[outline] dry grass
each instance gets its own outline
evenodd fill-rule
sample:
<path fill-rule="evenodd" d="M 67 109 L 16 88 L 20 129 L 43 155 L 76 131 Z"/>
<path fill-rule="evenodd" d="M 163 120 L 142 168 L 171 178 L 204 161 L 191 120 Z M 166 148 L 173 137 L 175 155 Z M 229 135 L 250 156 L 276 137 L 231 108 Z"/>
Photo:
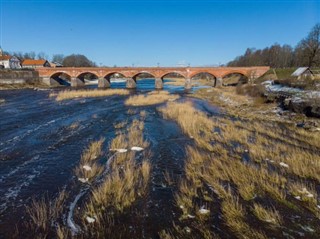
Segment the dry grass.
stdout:
<path fill-rule="evenodd" d="M 122 121 L 124 122 L 114 123 L 114 128 L 116 129 L 120 129 L 124 128 L 127 124 L 127 121 Z"/>
<path fill-rule="evenodd" d="M 92 193 L 91 201 L 86 205 L 87 209 L 87 215 L 97 215 L 99 219 L 104 217 L 103 212 L 106 208 L 113 207 L 118 211 L 121 212 L 126 208 L 130 206 L 138 197 L 144 195 L 146 188 L 148 184 L 151 166 L 148 161 L 143 161 L 141 165 L 136 164 L 134 161 L 134 154 L 130 153 L 132 154 L 128 154 L 129 159 L 124 164 L 123 169 L 114 168 L 112 174 L 108 175 L 102 185 L 95 189 Z"/>
<path fill-rule="evenodd" d="M 205 113 L 195 110 L 191 103 L 185 103 L 169 102 L 166 106 L 159 109 L 159 111 L 163 114 L 164 118 L 171 119 L 177 121 L 179 125 L 182 129 L 184 133 L 195 140 L 197 144 L 202 146 L 209 150 L 212 150 L 212 145 L 209 143 L 211 139 L 211 133 L 214 128 L 213 122 L 207 117 Z"/>
<path fill-rule="evenodd" d="M 44 196 L 39 200 L 33 198 L 30 205 L 26 207 L 26 211 L 30 219 L 27 224 L 27 226 L 33 233 L 44 236 L 48 234 L 52 228 L 52 227 L 57 221 L 62 214 L 65 201 L 68 195 L 64 190 L 59 193 L 58 197 L 51 201 L 48 197 Z"/>
<path fill-rule="evenodd" d="M 50 97 L 56 97 L 56 101 L 60 101 L 65 100 L 77 98 L 85 98 L 100 97 L 118 95 L 128 95 L 129 93 L 129 91 L 124 89 L 109 89 L 105 90 L 69 90 L 61 91 L 57 94 L 50 94 Z"/>
<path fill-rule="evenodd" d="M 222 206 L 222 210 L 225 220 L 226 224 L 233 232 L 237 237 L 238 238 L 245 238 L 243 239 L 252 238 L 257 238 L 262 239 L 267 238 L 264 234 L 256 230 L 251 228 L 244 220 L 245 216 L 245 211 L 239 201 L 240 200 L 231 196 L 226 198 L 228 199 L 223 201 Z"/>
<path fill-rule="evenodd" d="M 78 121 L 73 122 L 71 125 L 70 124 L 68 128 L 71 130 L 75 130 L 76 129 L 80 126 L 80 122 Z"/>
<path fill-rule="evenodd" d="M 271 224 L 275 226 L 280 226 L 282 223 L 282 219 L 278 211 L 274 209 L 272 209 L 266 208 L 258 204 L 254 204 L 253 207 L 253 212 L 256 217 L 260 220 Z"/>
<path fill-rule="evenodd" d="M 317 218 L 319 213 L 316 190 L 309 184 L 297 184 L 301 178 L 308 180 L 319 180 L 320 171 L 319 164 L 320 160 L 318 152 L 319 146 L 318 134 L 309 134 L 293 127 L 289 124 L 281 124 L 271 121 L 265 121 L 259 122 L 254 119 L 241 120 L 231 120 L 227 118 L 210 118 L 204 113 L 197 110 L 189 103 L 182 103 L 170 102 L 164 107 L 158 108 L 165 118 L 175 120 L 186 135 L 193 139 L 200 150 L 191 147 L 187 148 L 187 158 L 184 169 L 185 175 L 180 181 L 178 191 L 175 196 L 176 204 L 182 212 L 181 219 L 188 219 L 190 215 L 195 215 L 197 221 L 208 220 L 198 216 L 199 200 L 208 204 L 212 203 L 212 196 L 208 195 L 205 188 L 210 187 L 214 195 L 222 201 L 222 210 L 225 222 L 233 233 L 240 238 L 266 238 L 265 234 L 252 228 L 250 222 L 246 222 L 246 213 L 254 213 L 260 220 L 267 221 L 271 225 L 280 226 L 282 219 L 277 211 L 259 205 L 255 203 L 256 198 L 267 198 L 275 203 L 279 203 L 291 210 L 299 210 L 305 208 L 311 211 Z M 296 204 L 292 203 L 289 194 L 300 197 Z M 248 155 L 248 159 L 244 160 L 244 152 Z M 218 128 L 217 133 L 213 130 Z"/>
<path fill-rule="evenodd" d="M 102 154 L 102 147 L 105 139 L 101 138 L 100 140 L 91 142 L 88 147 L 89 148 L 85 149 L 81 157 L 79 165 L 75 168 L 75 173 L 78 178 L 79 179 L 83 179 L 89 181 L 87 182 L 91 182 L 95 177 L 99 175 L 103 172 L 103 168 L 97 161 L 97 160 Z"/>
<path fill-rule="evenodd" d="M 101 184 L 96 186 L 92 191 L 88 201 L 85 205 L 85 209 L 82 215 L 82 224 L 86 230 L 85 233 L 86 236 L 93 235 L 97 236 L 97 232 L 102 238 L 107 237 L 106 227 L 112 227 L 113 223 L 109 223 L 115 212 L 117 215 L 122 213 L 136 202 L 140 198 L 145 197 L 149 183 L 151 170 L 151 164 L 148 158 L 150 157 L 150 153 L 147 148 L 149 144 L 144 138 L 143 134 L 144 124 L 138 120 L 134 120 L 130 126 L 125 131 L 117 135 L 110 144 L 110 150 L 122 148 L 123 150 L 136 145 L 145 149 L 141 152 L 130 151 L 122 153 L 116 153 L 110 165 L 109 173 L 106 175 Z M 87 223 L 85 219 L 87 216 L 95 218 L 96 222 L 92 225 Z M 139 160 L 137 160 L 137 154 L 139 154 Z"/>
<path fill-rule="evenodd" d="M 144 95 L 137 95 L 129 97 L 125 102 L 126 105 L 134 106 L 151 105 L 159 104 L 164 102 L 169 101 L 167 100 L 173 101 L 179 98 L 179 96 L 174 94 L 170 94 L 169 92 L 165 91 L 154 91 Z"/>
<path fill-rule="evenodd" d="M 148 142 L 144 140 L 143 134 L 144 124 L 143 122 L 135 119 L 125 132 L 119 132 L 117 136 L 111 141 L 110 148 L 111 151 L 115 151 L 119 149 L 129 149 L 132 147 L 140 147 L 144 148 L 148 147 L 149 143 Z"/>

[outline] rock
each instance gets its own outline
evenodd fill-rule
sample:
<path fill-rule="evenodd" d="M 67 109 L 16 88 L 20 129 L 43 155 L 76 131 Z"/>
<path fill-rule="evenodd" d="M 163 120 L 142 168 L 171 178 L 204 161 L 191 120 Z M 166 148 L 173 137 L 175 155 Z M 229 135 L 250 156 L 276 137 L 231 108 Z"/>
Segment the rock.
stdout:
<path fill-rule="evenodd" d="M 300 113 L 304 114 L 308 117 L 313 117 L 320 118 L 320 99 L 312 99 L 305 97 L 291 97 L 289 98 L 288 98 L 283 101 L 283 105 L 284 109 L 292 111 L 296 113 Z"/>
<path fill-rule="evenodd" d="M 144 148 L 135 146 L 131 147 L 131 150 L 134 151 L 140 151 L 144 150 Z"/>

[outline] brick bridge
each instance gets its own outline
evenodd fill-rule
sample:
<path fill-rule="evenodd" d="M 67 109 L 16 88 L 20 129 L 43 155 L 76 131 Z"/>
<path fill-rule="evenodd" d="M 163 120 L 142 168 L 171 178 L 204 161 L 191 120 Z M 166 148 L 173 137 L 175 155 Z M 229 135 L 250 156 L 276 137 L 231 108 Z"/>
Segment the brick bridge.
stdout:
<path fill-rule="evenodd" d="M 71 86 L 80 86 L 84 85 L 84 76 L 90 73 L 98 79 L 98 86 L 102 88 L 106 88 L 110 87 L 110 78 L 117 73 L 123 75 L 126 80 L 126 88 L 135 88 L 137 77 L 146 72 L 155 78 L 155 88 L 159 89 L 163 88 L 163 80 L 168 74 L 175 73 L 185 78 L 185 88 L 188 89 L 192 87 L 192 78 L 200 73 L 206 73 L 212 75 L 215 79 L 215 86 L 221 86 L 223 83 L 223 78 L 228 75 L 235 73 L 245 76 L 250 80 L 257 78 L 267 72 L 270 67 L 266 66 L 262 66 L 260 67 L 109 67 L 111 68 L 105 67 L 101 68 L 97 67 L 76 67 L 42 68 L 35 69 L 39 72 L 39 76 L 42 81 L 49 85 L 57 85 L 59 84 L 57 80 L 62 75 L 66 78 L 71 81 Z"/>

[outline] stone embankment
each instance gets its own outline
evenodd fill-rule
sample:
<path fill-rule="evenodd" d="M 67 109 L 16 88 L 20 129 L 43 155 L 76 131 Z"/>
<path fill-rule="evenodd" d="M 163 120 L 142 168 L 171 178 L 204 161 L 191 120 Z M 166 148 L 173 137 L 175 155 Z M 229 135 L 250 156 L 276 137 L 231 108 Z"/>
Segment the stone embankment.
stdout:
<path fill-rule="evenodd" d="M 21 84 L 21 85 L 26 84 L 35 84 L 39 83 L 39 73 L 33 70 L 15 70 L 1 69 L 0 72 L 0 85 L 4 85 Z"/>
<path fill-rule="evenodd" d="M 282 86 L 283 85 L 276 85 L 271 81 L 269 81 L 264 84 L 266 89 L 266 97 L 270 99 L 272 98 L 277 100 L 281 102 L 284 109 L 292 111 L 296 113 L 300 113 L 304 114 L 309 117 L 313 117 L 320 118 L 320 90 L 314 90 L 314 91 Z"/>

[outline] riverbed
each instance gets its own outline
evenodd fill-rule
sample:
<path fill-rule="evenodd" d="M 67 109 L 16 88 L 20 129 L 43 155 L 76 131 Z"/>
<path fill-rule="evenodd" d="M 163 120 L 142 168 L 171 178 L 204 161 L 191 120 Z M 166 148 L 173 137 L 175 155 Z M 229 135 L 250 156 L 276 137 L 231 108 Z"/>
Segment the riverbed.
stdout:
<path fill-rule="evenodd" d="M 72 193 L 76 194 L 78 190 L 75 186 L 76 179 L 73 170 L 78 163 L 82 152 L 92 140 L 96 140 L 102 137 L 105 138 L 104 150 L 108 150 L 108 145 L 116 133 L 115 124 L 125 121 L 131 121 L 138 116 L 142 110 L 146 111 L 145 132 L 146 139 L 150 142 L 153 155 L 150 160 L 152 165 L 151 189 L 146 200 L 149 217 L 144 223 L 146 235 L 153 237 L 162 229 L 171 226 L 174 208 L 172 188 L 164 187 L 164 172 L 168 172 L 176 181 L 182 173 L 185 156 L 185 147 L 193 143 L 181 131 L 177 124 L 163 119 L 156 109 L 159 105 L 144 107 L 129 107 L 124 105 L 124 101 L 128 96 L 118 96 L 71 100 L 60 103 L 49 97 L 50 93 L 59 91 L 64 89 L 38 90 L 26 89 L 22 90 L 0 91 L 0 98 L 4 99 L 5 103 L 0 105 L 0 186 L 0 238 L 9 238 L 18 226 L 20 232 L 23 224 L 27 217 L 25 207 L 30 204 L 33 198 L 39 199 L 44 195 L 54 197 L 63 189 L 68 189 L 71 195 L 69 204 L 73 199 Z M 181 95 L 183 101 L 193 101 L 198 108 L 212 114 L 218 114 L 218 110 L 202 101 L 193 99 L 184 91 L 183 87 L 165 85 L 164 89 Z M 130 94 L 143 93 L 154 90 L 154 82 L 150 80 L 145 80 L 138 83 L 137 89 Z M 121 82 L 117 84 L 112 84 L 112 88 L 125 88 L 125 83 Z M 91 89 L 97 86 L 86 86 Z"/>

